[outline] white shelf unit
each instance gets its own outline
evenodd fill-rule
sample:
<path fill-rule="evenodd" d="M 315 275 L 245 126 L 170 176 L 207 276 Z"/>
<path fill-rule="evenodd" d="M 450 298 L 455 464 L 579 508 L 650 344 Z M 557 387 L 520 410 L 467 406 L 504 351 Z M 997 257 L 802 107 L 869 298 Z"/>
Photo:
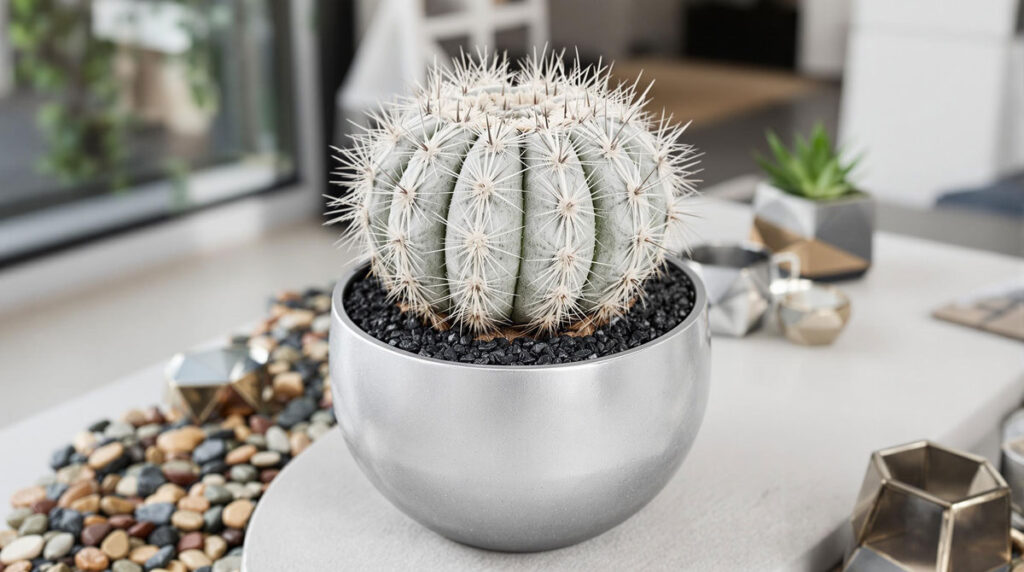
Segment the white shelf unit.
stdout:
<path fill-rule="evenodd" d="M 494 49 L 502 32 L 525 30 L 527 45 L 521 46 L 524 52 L 544 47 L 548 40 L 548 0 L 381 0 L 357 50 L 355 60 L 336 100 L 342 117 L 357 120 L 363 111 L 376 107 L 377 102 L 405 92 L 409 85 L 424 81 L 428 67 L 436 62 L 445 66 L 451 57 L 442 47 L 445 42 L 460 41 L 469 53 L 475 53 L 476 47 Z"/>

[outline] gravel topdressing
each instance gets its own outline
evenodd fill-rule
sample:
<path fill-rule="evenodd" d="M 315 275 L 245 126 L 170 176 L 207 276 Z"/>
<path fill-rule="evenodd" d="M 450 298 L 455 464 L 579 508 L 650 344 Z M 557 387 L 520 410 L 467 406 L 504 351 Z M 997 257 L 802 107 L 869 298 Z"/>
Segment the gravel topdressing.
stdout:
<path fill-rule="evenodd" d="M 637 347 L 666 333 L 683 321 L 693 309 L 695 294 L 693 284 L 684 272 L 672 265 L 668 265 L 661 277 L 649 280 L 645 288 L 646 295 L 629 313 L 596 330 L 592 335 L 577 337 L 562 335 L 517 338 L 510 340 L 499 338 L 488 341 L 474 339 L 469 333 L 456 330 L 440 331 L 424 324 L 413 314 L 401 311 L 394 302 L 387 299 L 386 292 L 376 278 L 364 276 L 353 281 L 345 293 L 343 302 L 346 312 L 357 326 L 375 338 L 392 346 L 416 354 L 449 361 L 478 364 L 507 365 L 537 365 L 567 363 L 599 358 Z"/>

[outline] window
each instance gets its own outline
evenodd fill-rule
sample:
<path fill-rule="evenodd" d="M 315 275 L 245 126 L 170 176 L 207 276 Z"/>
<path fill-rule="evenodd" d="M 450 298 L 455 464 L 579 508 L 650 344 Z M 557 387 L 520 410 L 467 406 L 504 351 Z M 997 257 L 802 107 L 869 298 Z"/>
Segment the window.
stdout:
<path fill-rule="evenodd" d="M 10 33 L 0 35 L 0 265 L 11 264 L 46 251 L 189 212 L 207 206 L 277 188 L 297 178 L 288 2 L 281 0 L 0 0 L 0 22 Z"/>

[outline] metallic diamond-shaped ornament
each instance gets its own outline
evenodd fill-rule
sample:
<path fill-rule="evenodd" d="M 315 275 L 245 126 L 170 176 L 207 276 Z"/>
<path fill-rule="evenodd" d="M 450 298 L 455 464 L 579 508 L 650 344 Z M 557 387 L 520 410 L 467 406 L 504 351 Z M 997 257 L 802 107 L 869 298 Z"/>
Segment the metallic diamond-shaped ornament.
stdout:
<path fill-rule="evenodd" d="M 1008 571 L 1011 558 L 1011 509 L 1009 488 L 996 470 L 983 458 L 948 449 L 927 441 L 919 441 L 873 453 L 851 520 L 856 543 L 845 564 L 845 572 L 915 572 L 919 571 L 966 572 Z"/>
<path fill-rule="evenodd" d="M 213 418 L 234 413 L 260 412 L 265 409 L 265 391 L 268 386 L 265 366 L 268 356 L 265 350 L 241 345 L 222 347 L 181 353 L 174 356 L 166 368 L 167 400 L 170 406 L 197 423 L 203 423 Z"/>

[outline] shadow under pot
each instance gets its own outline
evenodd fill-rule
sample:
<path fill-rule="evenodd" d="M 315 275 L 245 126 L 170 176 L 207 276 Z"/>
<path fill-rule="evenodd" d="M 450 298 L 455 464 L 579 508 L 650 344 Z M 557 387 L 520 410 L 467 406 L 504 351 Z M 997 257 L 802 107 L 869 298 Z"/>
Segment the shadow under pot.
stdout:
<path fill-rule="evenodd" d="M 366 266 L 356 268 L 339 282 L 334 292 L 330 341 L 330 371 L 336 416 L 352 456 L 380 493 L 411 518 L 451 540 L 486 549 L 515 552 L 543 551 L 575 544 L 613 528 L 644 507 L 674 475 L 692 445 L 702 421 L 708 395 L 710 352 L 705 290 L 697 277 L 677 261 L 670 261 L 693 283 L 694 306 L 686 318 L 661 336 L 631 350 L 589 360 L 552 365 L 474 365 L 426 357 L 387 345 L 360 328 L 345 309 L 346 293 L 365 276 Z"/>
<path fill-rule="evenodd" d="M 753 203 L 754 217 L 751 240 L 766 247 L 773 252 L 791 252 L 800 258 L 802 276 L 813 280 L 833 281 L 859 277 L 869 269 L 872 261 L 873 237 L 875 222 L 875 206 L 873 198 L 866 193 L 856 192 L 836 199 L 812 200 L 786 192 L 762 180 L 757 187 Z"/>

